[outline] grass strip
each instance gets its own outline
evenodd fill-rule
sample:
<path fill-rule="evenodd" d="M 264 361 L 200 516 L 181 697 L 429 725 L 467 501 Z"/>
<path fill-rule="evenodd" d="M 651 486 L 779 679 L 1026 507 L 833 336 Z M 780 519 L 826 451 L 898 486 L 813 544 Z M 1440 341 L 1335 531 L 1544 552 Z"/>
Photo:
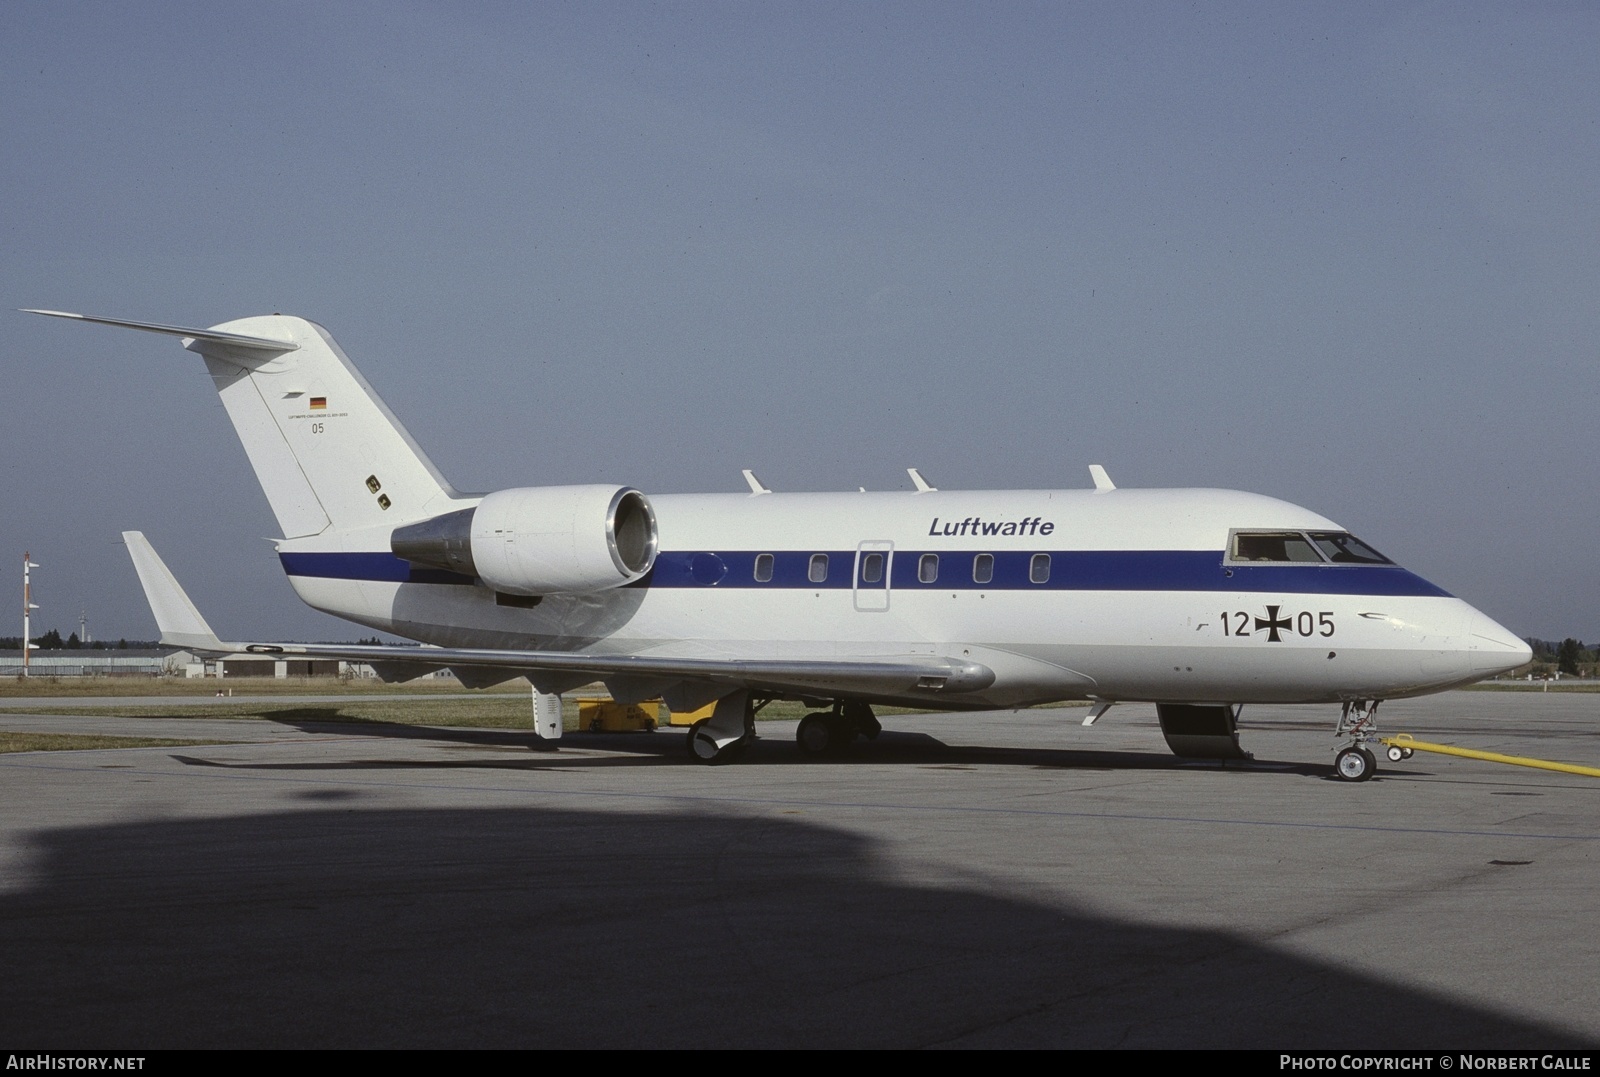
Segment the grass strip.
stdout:
<path fill-rule="evenodd" d="M 207 744 L 230 743 L 225 741 L 86 734 L 68 734 L 0 731 L 0 754 L 25 752 L 64 751 L 189 746 Z"/>
<path fill-rule="evenodd" d="M 1545 682 L 1538 681 L 1530 682 L 1523 681 L 1505 682 L 1486 681 L 1467 686 L 1463 690 L 1469 691 L 1530 692 L 1543 693 L 1549 691 L 1560 693 L 1593 693 L 1600 692 L 1600 683 L 1588 681 L 1574 683 L 1553 681 Z"/>

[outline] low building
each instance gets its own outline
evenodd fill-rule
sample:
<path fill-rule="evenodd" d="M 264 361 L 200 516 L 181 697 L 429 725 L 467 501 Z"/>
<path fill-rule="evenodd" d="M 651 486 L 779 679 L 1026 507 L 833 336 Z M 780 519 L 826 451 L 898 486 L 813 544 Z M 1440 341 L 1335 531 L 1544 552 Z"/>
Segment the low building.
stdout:
<path fill-rule="evenodd" d="M 282 678 L 316 676 L 340 677 L 373 675 L 366 665 L 321 659 L 284 659 L 251 654 L 226 655 L 219 657 L 201 656 L 186 650 L 161 648 L 153 649 L 92 649 L 33 651 L 26 668 L 31 677 L 164 676 L 194 678 L 211 677 L 231 678 L 244 677 Z M 0 676 L 18 677 L 23 674 L 22 651 L 0 649 Z"/>
<path fill-rule="evenodd" d="M 170 648 L 144 649 L 87 649 L 32 651 L 26 670 L 30 676 L 53 677 L 111 676 L 182 676 L 187 663 L 195 660 L 191 653 Z M 0 650 L 0 676 L 21 676 L 24 670 L 22 650 Z"/>

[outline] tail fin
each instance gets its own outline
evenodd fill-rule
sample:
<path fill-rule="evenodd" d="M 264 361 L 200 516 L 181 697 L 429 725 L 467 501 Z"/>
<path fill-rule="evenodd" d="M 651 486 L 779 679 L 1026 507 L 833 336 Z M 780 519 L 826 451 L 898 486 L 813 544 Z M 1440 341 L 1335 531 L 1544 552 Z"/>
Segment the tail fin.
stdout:
<path fill-rule="evenodd" d="M 302 318 L 277 315 L 244 318 L 205 330 L 89 317 L 51 311 L 34 312 L 183 337 L 186 348 L 201 354 L 286 539 L 413 522 L 446 512 L 458 496 L 323 328 Z"/>
<path fill-rule="evenodd" d="M 455 493 L 325 330 L 306 319 L 276 316 L 243 319 L 216 328 L 236 333 L 268 336 L 298 344 L 298 348 L 262 362 L 255 354 L 201 341 L 189 346 L 202 353 L 225 407 L 288 539 L 318 533 L 330 526 L 339 531 L 417 521 L 447 511 Z"/>

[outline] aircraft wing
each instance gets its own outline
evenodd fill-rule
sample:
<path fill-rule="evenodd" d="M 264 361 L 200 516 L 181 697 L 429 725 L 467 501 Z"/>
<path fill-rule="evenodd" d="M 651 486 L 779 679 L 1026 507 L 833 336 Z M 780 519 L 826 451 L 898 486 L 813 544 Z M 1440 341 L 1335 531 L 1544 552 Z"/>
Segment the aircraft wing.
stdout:
<path fill-rule="evenodd" d="M 372 664 L 386 680 L 404 680 L 448 666 L 469 686 L 480 687 L 526 675 L 542 692 L 561 691 L 597 680 L 606 682 L 614 698 L 628 702 L 664 696 L 673 710 L 693 710 L 737 689 L 804 695 L 921 698 L 929 699 L 978 691 L 991 686 L 996 676 L 987 666 L 928 655 L 877 659 L 684 657 L 664 655 L 435 647 L 431 646 L 226 642 L 219 639 L 142 533 L 131 531 L 122 533 L 161 633 L 161 643 L 201 652 L 347 660 Z"/>

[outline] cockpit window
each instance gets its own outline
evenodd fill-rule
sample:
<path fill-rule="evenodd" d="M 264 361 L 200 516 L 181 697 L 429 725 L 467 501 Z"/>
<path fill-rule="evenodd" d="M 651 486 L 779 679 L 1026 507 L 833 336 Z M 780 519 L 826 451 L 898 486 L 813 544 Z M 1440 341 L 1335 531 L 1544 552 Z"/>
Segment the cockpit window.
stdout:
<path fill-rule="evenodd" d="M 1287 563 L 1294 562 L 1321 563 L 1323 559 L 1305 535 L 1299 532 L 1236 532 L 1233 536 L 1229 559 L 1239 562 Z"/>
<path fill-rule="evenodd" d="M 1338 532 L 1310 532 L 1309 536 L 1330 562 L 1337 564 L 1393 564 L 1389 559 L 1348 533 Z"/>
<path fill-rule="evenodd" d="M 1308 532 L 1288 531 L 1234 531 L 1230 538 L 1227 561 L 1231 563 L 1266 564 L 1301 563 L 1347 565 L 1389 565 L 1394 563 L 1347 532 L 1325 531 Z"/>

